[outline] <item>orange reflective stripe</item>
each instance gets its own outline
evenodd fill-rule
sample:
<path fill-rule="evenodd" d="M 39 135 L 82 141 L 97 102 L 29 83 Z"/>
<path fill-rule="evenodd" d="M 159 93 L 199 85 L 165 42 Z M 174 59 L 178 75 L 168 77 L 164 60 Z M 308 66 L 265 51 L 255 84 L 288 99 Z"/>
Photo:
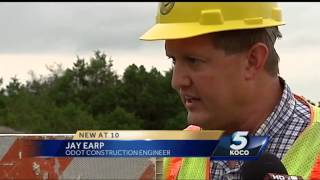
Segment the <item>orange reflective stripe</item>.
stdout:
<path fill-rule="evenodd" d="M 174 157 L 176 158 L 170 158 L 167 170 L 165 179 L 168 180 L 176 180 L 178 177 L 179 171 L 182 165 L 183 158 L 179 157 Z M 189 125 L 188 127 L 183 130 L 193 130 L 191 131 L 201 130 L 201 128 L 197 126 L 193 125 Z"/>
<path fill-rule="evenodd" d="M 309 178 L 311 180 L 319 179 L 320 175 L 320 156 L 319 154 L 312 170 L 310 175 Z"/>
<path fill-rule="evenodd" d="M 169 162 L 169 166 L 168 170 L 169 172 L 167 174 L 166 180 L 175 180 L 177 179 L 180 168 L 181 167 L 183 158 L 179 157 L 174 157 L 176 158 L 170 158 Z"/>
<path fill-rule="evenodd" d="M 210 176 L 210 159 L 207 160 L 206 174 L 206 180 L 210 180 L 211 179 Z"/>
<path fill-rule="evenodd" d="M 295 99 L 296 99 L 300 102 L 309 107 L 310 111 L 310 123 L 309 121 L 308 126 L 312 125 L 315 121 L 316 117 L 315 119 L 315 112 L 316 114 L 315 109 L 316 108 L 309 103 L 308 102 L 303 96 L 301 96 L 294 94 Z"/>

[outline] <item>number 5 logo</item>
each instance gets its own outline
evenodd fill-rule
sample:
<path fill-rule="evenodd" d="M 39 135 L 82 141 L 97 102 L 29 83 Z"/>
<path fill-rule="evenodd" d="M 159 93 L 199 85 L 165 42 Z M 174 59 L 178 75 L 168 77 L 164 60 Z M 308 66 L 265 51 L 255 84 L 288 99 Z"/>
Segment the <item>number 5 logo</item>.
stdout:
<path fill-rule="evenodd" d="M 232 144 L 230 146 L 231 149 L 235 150 L 239 150 L 243 149 L 246 146 L 248 142 L 246 136 L 248 135 L 248 131 L 236 131 L 238 132 L 234 132 L 232 136 L 232 141 L 231 139 Z M 233 143 L 237 142 L 236 143 L 236 144 Z"/>

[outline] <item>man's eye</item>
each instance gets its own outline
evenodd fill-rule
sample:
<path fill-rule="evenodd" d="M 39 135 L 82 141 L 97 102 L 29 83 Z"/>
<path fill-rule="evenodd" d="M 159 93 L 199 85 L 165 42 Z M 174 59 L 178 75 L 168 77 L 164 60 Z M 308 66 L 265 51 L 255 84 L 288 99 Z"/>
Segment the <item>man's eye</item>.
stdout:
<path fill-rule="evenodd" d="M 187 61 L 192 64 L 197 64 L 203 62 L 201 60 L 194 58 L 191 57 L 187 58 Z"/>

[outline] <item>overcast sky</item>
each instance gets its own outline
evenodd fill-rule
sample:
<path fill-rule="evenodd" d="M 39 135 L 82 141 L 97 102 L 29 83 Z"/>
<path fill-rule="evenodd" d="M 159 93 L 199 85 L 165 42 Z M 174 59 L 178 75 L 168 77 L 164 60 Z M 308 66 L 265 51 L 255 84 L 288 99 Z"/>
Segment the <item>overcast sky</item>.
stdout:
<path fill-rule="evenodd" d="M 147 70 L 153 66 L 162 71 L 166 70 L 172 65 L 165 57 L 163 42 L 159 41 L 153 42 L 145 42 L 138 39 L 154 22 L 157 3 L 138 2 L 132 3 L 123 2 L 119 3 L 73 3 L 61 2 L 57 3 L 45 2 L 17 2 L 13 3 L 0 3 L 0 77 L 4 78 L 6 84 L 12 76 L 17 76 L 22 82 L 30 78 L 28 71 L 33 70 L 37 75 L 49 73 L 44 65 L 62 64 L 64 68 L 71 67 L 77 56 L 89 59 L 93 54 L 94 50 L 99 49 L 103 51 L 114 59 L 114 67 L 118 74 L 122 74 L 124 68 L 133 63 L 146 66 Z M 286 25 L 279 28 L 284 36 L 276 45 L 280 58 L 280 73 L 287 81 L 291 87 L 296 93 L 314 101 L 320 101 L 320 22 L 320 3 L 305 3 L 283 2 L 278 4 L 282 7 Z"/>

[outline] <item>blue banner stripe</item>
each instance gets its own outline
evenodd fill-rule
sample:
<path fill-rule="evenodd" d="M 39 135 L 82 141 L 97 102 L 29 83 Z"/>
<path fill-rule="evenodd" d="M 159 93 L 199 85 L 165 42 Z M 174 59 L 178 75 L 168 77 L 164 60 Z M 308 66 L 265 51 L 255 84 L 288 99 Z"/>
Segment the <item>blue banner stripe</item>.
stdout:
<path fill-rule="evenodd" d="M 232 149 L 230 144 L 235 144 L 239 142 L 233 140 L 233 136 L 225 136 L 218 140 L 35 140 L 36 149 L 35 156 L 48 157 L 209 157 L 216 160 L 251 160 L 258 159 L 265 150 L 268 144 L 268 137 L 264 136 L 248 136 L 245 146 L 240 149 Z"/>
<path fill-rule="evenodd" d="M 69 157 L 67 156 L 76 157 L 207 157 L 211 156 L 218 142 L 217 140 L 37 140 L 36 143 L 38 147 L 38 151 L 36 152 L 36 156 L 57 157 Z"/>

